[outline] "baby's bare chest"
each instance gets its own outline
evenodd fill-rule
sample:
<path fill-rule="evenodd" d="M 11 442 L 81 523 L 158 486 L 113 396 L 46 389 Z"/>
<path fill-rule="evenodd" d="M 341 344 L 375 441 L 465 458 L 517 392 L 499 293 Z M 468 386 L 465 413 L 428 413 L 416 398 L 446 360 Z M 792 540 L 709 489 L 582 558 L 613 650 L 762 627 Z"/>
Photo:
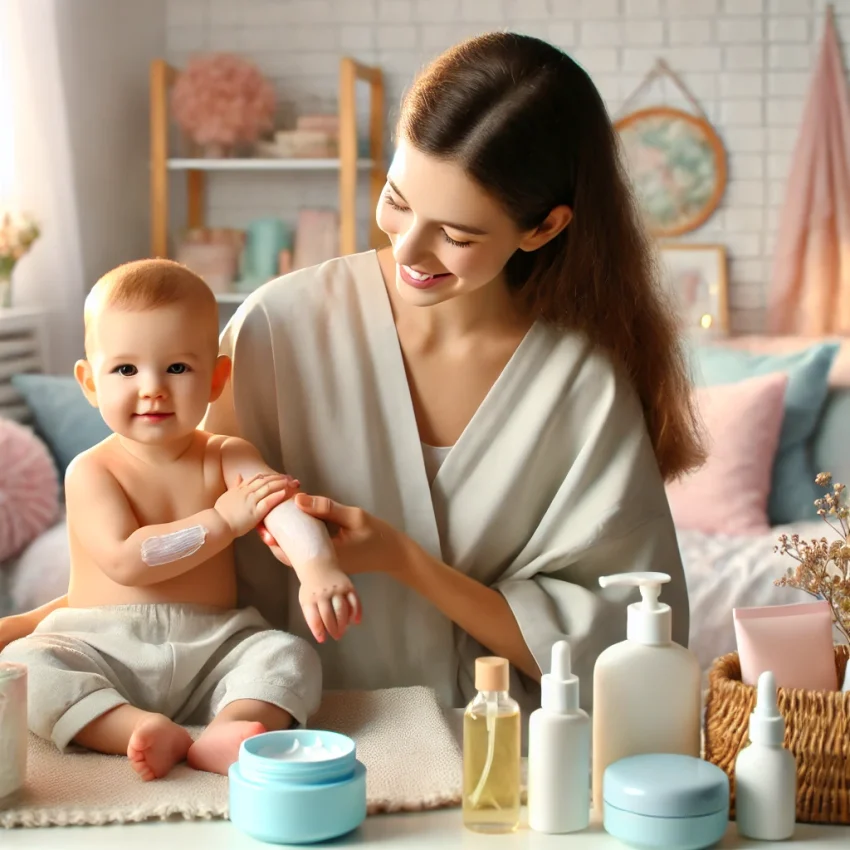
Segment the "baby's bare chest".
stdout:
<path fill-rule="evenodd" d="M 182 519 L 195 513 L 214 507 L 216 501 L 226 488 L 219 469 L 213 469 L 209 463 L 179 463 L 171 466 L 151 470 L 130 468 L 120 470 L 117 476 L 122 487 L 140 524 L 147 525 L 171 522 Z"/>

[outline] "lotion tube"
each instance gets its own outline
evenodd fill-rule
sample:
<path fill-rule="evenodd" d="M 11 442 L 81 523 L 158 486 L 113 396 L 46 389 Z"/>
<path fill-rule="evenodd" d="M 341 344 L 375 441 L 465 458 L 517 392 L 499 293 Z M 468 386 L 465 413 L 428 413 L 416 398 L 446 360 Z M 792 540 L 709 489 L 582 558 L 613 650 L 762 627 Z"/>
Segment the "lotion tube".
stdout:
<path fill-rule="evenodd" d="M 769 670 L 774 674 L 777 686 L 786 689 L 794 688 L 818 691 L 836 691 L 838 686 L 833 645 L 833 630 L 831 610 L 828 601 L 817 601 L 808 603 L 733 609 L 734 624 L 743 684 L 755 686 L 762 672 Z"/>

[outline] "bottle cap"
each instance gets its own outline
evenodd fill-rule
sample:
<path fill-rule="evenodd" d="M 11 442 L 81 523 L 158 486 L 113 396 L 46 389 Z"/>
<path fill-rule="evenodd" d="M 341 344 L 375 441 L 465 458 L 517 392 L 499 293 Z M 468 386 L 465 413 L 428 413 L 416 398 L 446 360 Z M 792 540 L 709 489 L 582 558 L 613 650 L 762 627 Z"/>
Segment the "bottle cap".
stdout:
<path fill-rule="evenodd" d="M 671 581 L 670 575 L 658 572 L 632 572 L 599 577 L 599 585 L 604 588 L 613 585 L 628 585 L 640 587 L 642 602 L 630 604 L 627 609 L 627 639 L 644 645 L 666 645 L 672 642 L 672 614 L 670 606 L 658 601 L 662 585 Z"/>
<path fill-rule="evenodd" d="M 576 713 L 579 709 L 579 679 L 571 672 L 571 651 L 569 642 L 561 640 L 555 643 L 552 648 L 550 673 L 542 675 L 541 686 L 541 706 L 544 710 L 560 714 Z"/>
<path fill-rule="evenodd" d="M 479 691 L 509 691 L 509 664 L 506 659 L 499 657 L 478 657 L 475 664 L 475 688 Z"/>
<path fill-rule="evenodd" d="M 783 746 L 785 727 L 784 719 L 778 710 L 777 697 L 777 688 L 774 674 L 770 671 L 764 671 L 759 675 L 757 687 L 757 700 L 755 708 L 750 717 L 749 730 L 750 741 L 755 744 L 778 747 Z"/>

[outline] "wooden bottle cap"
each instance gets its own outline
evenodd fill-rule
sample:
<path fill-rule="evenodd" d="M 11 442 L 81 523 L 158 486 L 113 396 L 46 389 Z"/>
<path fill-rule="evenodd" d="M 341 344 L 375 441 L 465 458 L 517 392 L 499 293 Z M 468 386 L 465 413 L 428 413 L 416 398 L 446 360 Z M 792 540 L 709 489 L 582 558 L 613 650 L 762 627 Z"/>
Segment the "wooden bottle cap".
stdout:
<path fill-rule="evenodd" d="M 506 659 L 499 657 L 480 657 L 475 660 L 475 686 L 477 691 L 509 691 L 509 663 Z"/>

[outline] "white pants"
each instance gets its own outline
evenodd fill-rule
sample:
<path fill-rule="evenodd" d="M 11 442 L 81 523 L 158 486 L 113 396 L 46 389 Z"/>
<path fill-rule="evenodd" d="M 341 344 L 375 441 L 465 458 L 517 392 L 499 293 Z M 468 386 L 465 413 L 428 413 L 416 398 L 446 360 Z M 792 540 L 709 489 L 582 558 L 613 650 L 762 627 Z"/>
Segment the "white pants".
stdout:
<path fill-rule="evenodd" d="M 303 639 L 271 628 L 254 607 L 227 611 L 202 606 L 179 604 L 141 604 L 57 609 L 45 618 L 31 635 L 8 645 L 0 655 L 1 660 L 22 663 L 28 667 L 28 720 L 31 731 L 63 750 L 85 726 L 112 708 L 127 703 L 144 710 L 164 714 L 180 724 L 206 725 L 227 703 L 243 699 L 261 700 L 286 710 L 299 725 L 319 708 L 322 680 L 318 652 Z"/>

